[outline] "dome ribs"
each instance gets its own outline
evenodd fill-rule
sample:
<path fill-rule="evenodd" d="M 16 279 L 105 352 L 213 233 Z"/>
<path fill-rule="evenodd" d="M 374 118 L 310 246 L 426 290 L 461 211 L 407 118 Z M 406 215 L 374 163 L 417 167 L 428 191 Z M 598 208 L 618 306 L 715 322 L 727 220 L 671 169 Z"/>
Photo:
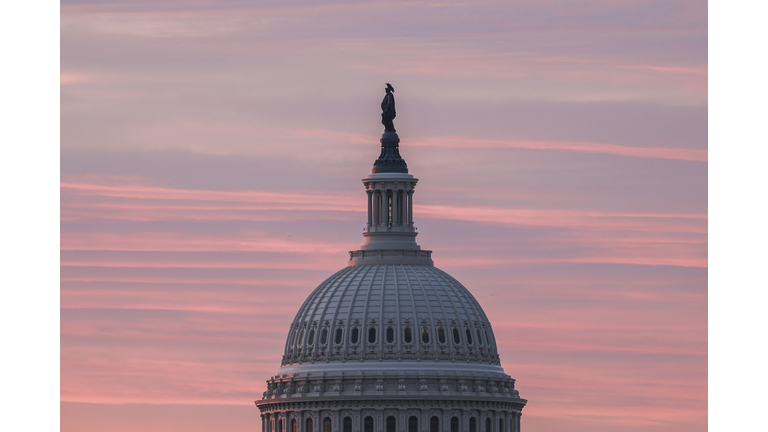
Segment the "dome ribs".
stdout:
<path fill-rule="evenodd" d="M 367 276 L 371 272 L 371 268 L 369 265 L 360 277 L 351 299 L 346 321 L 346 330 L 344 336 L 344 342 L 343 346 L 344 352 L 349 353 L 350 349 L 349 344 L 350 343 L 349 334 L 353 326 L 353 315 L 355 311 L 355 301 Z M 361 336 L 359 336 L 360 346 L 363 346 Z M 361 329 L 364 330 L 365 324 L 363 321 Z"/>

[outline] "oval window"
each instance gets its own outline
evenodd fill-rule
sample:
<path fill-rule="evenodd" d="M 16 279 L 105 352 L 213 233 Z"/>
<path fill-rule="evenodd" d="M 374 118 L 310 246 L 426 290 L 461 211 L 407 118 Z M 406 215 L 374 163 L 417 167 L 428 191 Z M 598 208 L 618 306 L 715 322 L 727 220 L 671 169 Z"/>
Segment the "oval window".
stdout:
<path fill-rule="evenodd" d="M 357 327 L 353 327 L 351 331 L 351 337 L 350 339 L 352 344 L 354 344 L 358 343 L 359 337 L 359 331 Z"/>
<path fill-rule="evenodd" d="M 310 329 L 308 336 L 307 345 L 311 346 L 314 342 L 315 331 L 314 329 Z"/>
<path fill-rule="evenodd" d="M 297 341 L 297 345 L 300 346 L 302 345 L 304 336 L 304 329 L 302 329 L 299 334 L 298 340 Z"/>
<path fill-rule="evenodd" d="M 456 344 L 460 344 L 460 334 L 457 328 L 453 328 L 453 335 L 454 343 Z"/>
<path fill-rule="evenodd" d="M 491 345 L 492 345 L 491 339 L 489 337 L 487 330 L 484 331 L 485 335 L 485 338 L 488 344 Z"/>
<path fill-rule="evenodd" d="M 422 341 L 424 343 L 429 343 L 430 338 L 429 337 L 429 330 L 427 327 L 423 327 L 421 331 Z"/>
<path fill-rule="evenodd" d="M 337 328 L 335 332 L 334 343 L 337 344 L 341 344 L 342 340 L 343 332 L 342 328 Z"/>
<path fill-rule="evenodd" d="M 323 328 L 320 333 L 320 338 L 319 342 L 321 345 L 325 345 L 327 341 L 327 334 L 328 332 L 326 328 Z"/>
<path fill-rule="evenodd" d="M 389 343 L 393 343 L 394 341 L 394 331 L 392 327 L 388 327 L 386 330 L 386 342 Z"/>
<path fill-rule="evenodd" d="M 368 338 L 369 343 L 375 343 L 376 339 L 376 329 L 372 327 L 369 329 Z"/>
<path fill-rule="evenodd" d="M 438 339 L 440 343 L 445 343 L 446 341 L 446 337 L 444 329 L 441 327 L 439 327 L 438 330 Z"/>
<path fill-rule="evenodd" d="M 478 328 L 476 331 L 478 343 L 479 345 L 483 345 L 483 343 L 480 330 Z"/>
<path fill-rule="evenodd" d="M 404 332 L 404 342 L 407 343 L 411 343 L 412 341 L 412 332 L 410 327 L 405 327 Z"/>
<path fill-rule="evenodd" d="M 467 344 L 471 345 L 472 343 L 472 335 L 470 329 L 466 328 L 465 331 L 467 338 Z"/>

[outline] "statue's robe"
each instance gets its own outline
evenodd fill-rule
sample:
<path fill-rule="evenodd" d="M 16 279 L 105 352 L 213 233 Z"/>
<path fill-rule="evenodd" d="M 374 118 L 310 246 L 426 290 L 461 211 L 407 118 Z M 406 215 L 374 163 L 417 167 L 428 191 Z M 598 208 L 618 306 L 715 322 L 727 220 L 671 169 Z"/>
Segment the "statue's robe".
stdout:
<path fill-rule="evenodd" d="M 395 129 L 393 124 L 393 120 L 396 116 L 395 105 L 395 100 L 393 94 L 389 91 L 385 96 L 383 100 L 381 105 L 382 111 L 382 123 L 385 127 L 385 131 L 395 132 Z"/>

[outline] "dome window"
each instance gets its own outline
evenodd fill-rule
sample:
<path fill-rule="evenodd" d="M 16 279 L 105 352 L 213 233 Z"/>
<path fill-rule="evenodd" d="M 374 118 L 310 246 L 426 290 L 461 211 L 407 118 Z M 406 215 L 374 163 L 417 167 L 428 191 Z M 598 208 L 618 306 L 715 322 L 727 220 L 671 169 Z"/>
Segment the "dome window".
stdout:
<path fill-rule="evenodd" d="M 460 344 L 460 334 L 457 328 L 453 328 L 453 332 L 452 330 L 453 335 L 453 339 L 455 344 Z"/>
<path fill-rule="evenodd" d="M 319 344 L 321 345 L 325 345 L 327 342 L 328 330 L 325 328 L 323 328 L 320 333 L 320 337 Z"/>
<path fill-rule="evenodd" d="M 410 327 L 405 327 L 404 332 L 404 342 L 407 343 L 412 343 L 413 339 L 412 335 L 412 331 Z"/>
<path fill-rule="evenodd" d="M 368 342 L 371 343 L 371 344 L 376 342 L 376 328 L 374 327 L 370 327 L 368 333 Z"/>
<path fill-rule="evenodd" d="M 303 342 L 304 336 L 304 329 L 302 329 L 299 334 L 298 340 L 296 342 L 298 346 L 301 346 Z"/>
<path fill-rule="evenodd" d="M 394 330 L 392 327 L 388 327 L 386 330 L 386 342 L 391 344 L 392 343 L 394 342 Z"/>
<path fill-rule="evenodd" d="M 410 416 L 408 422 L 408 432 L 418 432 L 418 418 L 415 416 Z"/>
<path fill-rule="evenodd" d="M 438 417 L 436 416 L 432 416 L 430 420 L 430 432 L 440 432 L 440 422 Z"/>
<path fill-rule="evenodd" d="M 450 432 L 459 432 L 459 421 L 458 417 L 454 416 L 451 419 L 450 428 Z"/>
<path fill-rule="evenodd" d="M 438 341 L 442 344 L 446 343 L 446 338 L 445 331 L 443 327 L 439 327 L 438 330 Z"/>
<path fill-rule="evenodd" d="M 359 329 L 356 327 L 355 327 L 351 329 L 350 342 L 353 344 L 357 344 L 359 341 Z"/>
<path fill-rule="evenodd" d="M 489 337 L 487 330 L 484 330 L 485 336 L 485 338 L 489 346 L 492 345 L 491 339 Z"/>
<path fill-rule="evenodd" d="M 478 344 L 482 346 L 483 345 L 483 341 L 481 335 L 481 333 L 479 329 L 477 329 L 476 332 L 478 343 Z"/>
<path fill-rule="evenodd" d="M 469 328 L 466 328 L 465 331 L 467 338 L 467 343 L 468 345 L 472 345 L 473 341 L 472 340 L 472 336 L 471 332 Z"/>
<path fill-rule="evenodd" d="M 312 346 L 314 343 L 315 332 L 314 328 L 309 330 L 307 344 L 308 346 Z"/>
<path fill-rule="evenodd" d="M 396 432 L 396 418 L 393 416 L 388 416 L 386 420 L 386 432 Z"/>
<path fill-rule="evenodd" d="M 342 342 L 343 331 L 340 327 L 336 329 L 334 339 L 334 343 L 337 344 L 341 344 Z"/>
<path fill-rule="evenodd" d="M 429 343 L 430 338 L 429 335 L 429 330 L 427 327 L 423 327 L 421 331 L 422 342 L 425 343 Z"/>

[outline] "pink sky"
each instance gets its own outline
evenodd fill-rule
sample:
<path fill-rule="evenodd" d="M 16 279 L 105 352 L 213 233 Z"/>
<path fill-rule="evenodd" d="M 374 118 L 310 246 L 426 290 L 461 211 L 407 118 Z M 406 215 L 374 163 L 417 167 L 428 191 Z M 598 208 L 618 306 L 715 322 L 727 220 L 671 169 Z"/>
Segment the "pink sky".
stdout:
<path fill-rule="evenodd" d="M 521 420 L 526 431 L 707 431 L 708 150 L 707 133 L 707 3 L 702 1 L 624 2 L 408 2 L 204 1 L 61 2 L 61 426 L 63 432 L 257 430 L 260 424 L 254 402 L 278 368 L 287 329 L 302 301 L 319 283 L 346 264 L 347 252 L 363 243 L 365 196 L 361 182 L 378 155 L 379 105 L 385 81 L 396 87 L 401 153 L 419 182 L 414 200 L 419 244 L 434 251 L 435 264 L 461 281 L 479 299 L 494 327 L 503 365 L 529 403 Z"/>

